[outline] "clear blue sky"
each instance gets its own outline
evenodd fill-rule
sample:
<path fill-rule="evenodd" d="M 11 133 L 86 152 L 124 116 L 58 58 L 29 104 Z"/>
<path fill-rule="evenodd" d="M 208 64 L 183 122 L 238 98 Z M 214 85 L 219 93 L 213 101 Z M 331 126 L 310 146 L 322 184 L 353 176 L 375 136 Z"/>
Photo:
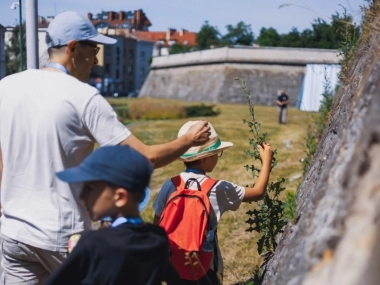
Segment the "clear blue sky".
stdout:
<path fill-rule="evenodd" d="M 221 33 L 225 33 L 227 24 L 235 24 L 240 21 L 250 24 L 256 37 L 262 27 L 274 27 L 278 32 L 283 33 L 289 32 L 293 26 L 301 30 L 311 27 L 311 23 L 315 18 L 320 17 L 328 21 L 330 16 L 337 11 L 343 13 L 343 9 L 339 4 L 343 5 L 350 14 L 354 15 L 356 22 L 360 23 L 361 13 L 360 6 L 365 5 L 365 0 L 307 0 L 303 1 L 269 0 L 172 0 L 38 0 L 38 14 L 42 16 L 54 15 L 63 10 L 73 10 L 85 14 L 89 12 L 96 13 L 103 11 L 135 10 L 142 9 L 153 24 L 149 30 L 154 31 L 163 31 L 170 27 L 178 29 L 183 28 L 197 33 L 205 20 L 208 20 L 210 24 L 217 27 Z M 0 23 L 4 26 L 18 24 L 18 10 L 9 10 L 13 0 L 0 0 Z M 25 0 L 23 1 L 24 14 L 25 18 Z M 282 4 L 290 4 L 280 8 Z"/>

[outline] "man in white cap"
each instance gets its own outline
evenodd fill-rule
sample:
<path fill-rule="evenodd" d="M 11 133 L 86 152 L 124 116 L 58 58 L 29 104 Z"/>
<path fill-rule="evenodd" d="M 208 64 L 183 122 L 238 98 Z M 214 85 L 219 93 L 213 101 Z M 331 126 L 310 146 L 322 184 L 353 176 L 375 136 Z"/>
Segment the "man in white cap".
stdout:
<path fill-rule="evenodd" d="M 57 180 L 54 173 L 81 163 L 88 154 L 92 152 L 95 142 L 101 146 L 110 145 L 128 145 L 145 155 L 155 167 L 163 166 L 173 161 L 190 148 L 208 141 L 209 129 L 206 122 L 202 122 L 189 129 L 185 136 L 165 144 L 159 145 L 147 146 L 130 133 L 128 129 L 118 121 L 117 116 L 111 107 L 95 88 L 83 82 L 88 80 L 92 67 L 98 63 L 96 55 L 99 50 L 98 44 L 114 44 L 116 40 L 99 34 L 87 18 L 74 12 L 66 11 L 57 15 L 47 28 L 46 39 L 50 60 L 46 68 L 39 70 L 29 70 L 4 78 L 0 83 L 0 168 L 2 216 L 1 221 L 2 248 L 3 252 L 2 265 L 4 269 L 1 284 L 42 284 L 46 277 L 59 266 L 66 257 L 69 236 L 90 228 L 90 222 L 78 199 L 80 189 L 79 185 L 70 185 Z"/>

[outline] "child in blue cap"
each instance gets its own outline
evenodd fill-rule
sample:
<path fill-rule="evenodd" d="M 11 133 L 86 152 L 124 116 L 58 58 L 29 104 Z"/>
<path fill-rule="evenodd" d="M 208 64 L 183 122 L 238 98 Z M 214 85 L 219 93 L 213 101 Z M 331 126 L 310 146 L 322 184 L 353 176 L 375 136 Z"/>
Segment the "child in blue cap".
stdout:
<path fill-rule="evenodd" d="M 45 284 L 132 284 L 136 285 L 159 284 L 164 281 L 177 283 L 178 275 L 169 260 L 169 245 L 165 231 L 160 227 L 150 224 L 143 223 L 140 216 L 139 205 L 146 204 L 149 199 L 147 186 L 154 168 L 142 154 L 127 146 L 106 146 L 98 149 L 90 155 L 78 166 L 57 173 L 58 178 L 68 183 L 83 183 L 80 197 L 92 220 L 98 220 L 109 216 L 113 220 L 110 228 L 87 232 L 82 235 L 72 252 L 60 267 L 50 276 Z"/>

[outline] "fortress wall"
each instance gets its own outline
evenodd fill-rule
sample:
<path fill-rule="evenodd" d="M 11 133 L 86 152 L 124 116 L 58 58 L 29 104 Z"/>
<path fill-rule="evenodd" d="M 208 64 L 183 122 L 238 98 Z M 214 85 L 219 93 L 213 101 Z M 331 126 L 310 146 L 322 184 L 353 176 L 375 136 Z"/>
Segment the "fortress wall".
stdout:
<path fill-rule="evenodd" d="M 154 97 L 178 99 L 192 101 L 198 101 L 215 103 L 219 102 L 226 103 L 244 103 L 245 101 L 240 84 L 233 79 L 239 77 L 245 80 L 248 88 L 251 92 L 253 99 L 256 104 L 267 105 L 273 105 L 276 98 L 278 89 L 284 88 L 291 99 L 290 105 L 295 106 L 298 96 L 305 70 L 305 66 L 270 64 L 253 64 L 231 63 L 216 64 L 185 66 L 151 70 L 140 93 L 139 97 Z"/>
<path fill-rule="evenodd" d="M 245 99 L 241 94 L 240 84 L 234 81 L 235 76 L 245 80 L 248 88 L 251 92 L 255 103 L 265 105 L 274 105 L 278 89 L 285 89 L 291 100 L 290 104 L 295 107 L 305 70 L 306 64 L 335 64 L 339 63 L 338 51 L 334 50 L 291 48 L 278 48 L 262 47 L 258 48 L 246 47 L 226 47 L 214 49 L 156 57 L 153 58 L 150 72 L 138 96 L 145 97 L 154 97 L 180 99 L 191 101 L 234 103 L 243 103 Z"/>

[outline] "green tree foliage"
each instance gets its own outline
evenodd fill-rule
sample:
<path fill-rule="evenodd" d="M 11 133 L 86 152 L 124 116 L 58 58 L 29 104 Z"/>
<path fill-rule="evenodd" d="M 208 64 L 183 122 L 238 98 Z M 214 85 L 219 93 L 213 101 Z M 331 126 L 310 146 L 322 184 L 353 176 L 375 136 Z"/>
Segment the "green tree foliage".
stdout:
<path fill-rule="evenodd" d="M 257 43 L 261 46 L 267 46 L 276 47 L 281 45 L 281 37 L 275 29 L 271 27 L 272 28 L 265 28 L 263 27 L 260 31 L 260 33 L 257 39 Z"/>
<path fill-rule="evenodd" d="M 196 40 L 198 48 L 202 50 L 204 49 L 208 49 L 212 46 L 219 46 L 220 44 L 220 32 L 219 32 L 217 27 L 211 26 L 208 21 L 205 21 L 201 28 L 196 37 Z"/>
<path fill-rule="evenodd" d="M 236 26 L 230 25 L 226 25 L 227 33 L 222 37 L 222 41 L 227 45 L 251 45 L 254 41 L 254 35 L 251 29 L 251 25 L 246 25 L 243 21 L 239 21 Z"/>
<path fill-rule="evenodd" d="M 184 53 L 188 52 L 192 50 L 192 47 L 190 46 L 185 45 L 176 43 L 177 44 L 172 45 L 169 50 L 169 54 L 173 54 Z"/>
<path fill-rule="evenodd" d="M 320 18 L 315 19 L 312 25 L 312 29 L 306 29 L 300 33 L 295 27 L 289 33 L 280 35 L 274 28 L 262 28 L 256 42 L 262 46 L 283 47 L 317 48 L 332 49 L 337 49 L 343 46 L 341 44 L 347 42 L 347 36 L 345 33 L 352 35 L 348 44 L 350 47 L 352 42 L 357 42 L 359 35 L 359 28 L 353 22 L 353 18 L 345 12 L 341 15 L 339 13 L 333 14 L 331 23 L 328 23 L 324 20 Z"/>
<path fill-rule="evenodd" d="M 292 47 L 298 47 L 303 46 L 301 35 L 297 29 L 295 28 L 294 28 L 287 34 L 285 34 L 281 36 L 281 46 Z"/>
<path fill-rule="evenodd" d="M 20 71 L 21 56 L 20 49 L 20 38 L 19 36 L 20 28 L 21 27 L 17 26 L 12 30 L 12 35 L 10 39 L 10 43 L 6 46 L 6 74 L 9 75 L 17 72 Z M 25 25 L 22 26 L 23 30 L 23 36 L 24 34 L 23 41 L 24 65 L 25 67 L 26 57 L 26 51 L 25 30 Z"/>

